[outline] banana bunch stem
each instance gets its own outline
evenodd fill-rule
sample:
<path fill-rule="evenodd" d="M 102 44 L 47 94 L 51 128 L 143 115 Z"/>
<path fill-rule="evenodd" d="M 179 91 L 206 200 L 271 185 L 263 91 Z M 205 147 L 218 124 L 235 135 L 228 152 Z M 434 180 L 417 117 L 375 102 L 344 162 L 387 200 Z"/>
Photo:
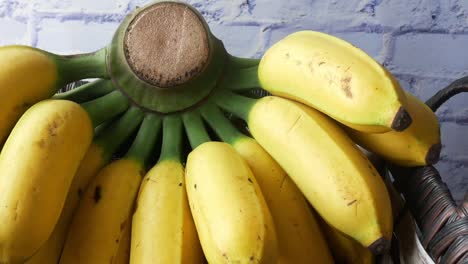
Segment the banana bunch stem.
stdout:
<path fill-rule="evenodd" d="M 128 99 L 119 91 L 115 91 L 91 101 L 81 104 L 82 108 L 84 108 L 88 113 L 92 121 L 94 128 L 101 124 L 108 120 L 109 120 L 128 109 L 129 105 Z"/>

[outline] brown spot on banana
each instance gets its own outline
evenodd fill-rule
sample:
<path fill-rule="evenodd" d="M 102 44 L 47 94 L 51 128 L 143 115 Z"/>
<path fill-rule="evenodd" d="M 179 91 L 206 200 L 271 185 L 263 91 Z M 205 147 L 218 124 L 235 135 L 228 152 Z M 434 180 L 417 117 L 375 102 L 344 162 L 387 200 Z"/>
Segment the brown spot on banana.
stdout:
<path fill-rule="evenodd" d="M 94 192 L 93 199 L 96 204 L 99 202 L 102 197 L 102 190 L 101 186 L 97 185 L 99 186 L 96 186 Z"/>
<path fill-rule="evenodd" d="M 350 76 L 346 76 L 341 79 L 341 87 L 347 98 L 353 98 L 353 95 L 351 89 L 351 83 L 352 77 Z"/>

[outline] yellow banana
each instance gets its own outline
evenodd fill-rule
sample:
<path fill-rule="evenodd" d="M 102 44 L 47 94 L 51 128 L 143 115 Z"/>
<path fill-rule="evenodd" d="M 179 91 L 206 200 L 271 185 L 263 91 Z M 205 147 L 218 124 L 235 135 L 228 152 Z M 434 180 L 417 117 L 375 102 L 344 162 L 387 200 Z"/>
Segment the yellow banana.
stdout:
<path fill-rule="evenodd" d="M 434 113 L 428 106 L 413 95 L 408 92 L 406 93 L 407 103 L 407 110 L 413 118 L 412 124 L 405 130 L 400 132 L 393 131 L 377 134 L 373 134 L 365 133 L 350 129 L 348 129 L 348 133 L 354 141 L 366 149 L 375 153 L 391 162 L 401 166 L 422 166 L 436 163 L 439 157 L 441 148 L 440 129 L 439 123 L 437 117 Z"/>
<path fill-rule="evenodd" d="M 361 50 L 345 41 L 327 34 L 311 31 L 301 31 L 292 34 L 276 43 L 266 52 L 261 60 L 258 70 L 258 76 L 261 86 L 272 94 L 296 100 L 308 105 L 351 127 L 364 132 L 382 132 L 392 130 L 403 131 L 411 122 L 411 117 L 405 108 L 405 97 L 403 91 L 398 83 L 385 68 Z"/>
<path fill-rule="evenodd" d="M 334 227 L 357 240 L 372 251 L 378 253 L 388 250 L 392 231 L 392 217 L 390 200 L 384 183 L 376 170 L 367 158 L 350 139 L 337 123 L 321 113 L 300 103 L 274 96 L 270 96 L 256 100 L 225 92 L 217 95 L 216 103 L 226 109 L 247 120 L 250 132 L 259 143 L 281 166 L 297 185 L 307 199 L 324 219 Z"/>
<path fill-rule="evenodd" d="M 157 136 L 160 122 L 156 116 L 148 115 L 144 120 L 134 142 L 124 158 L 113 162 L 102 169 L 89 185 L 86 190 L 75 213 L 68 233 L 60 260 L 61 264 L 77 263 L 98 264 L 111 262 L 115 260 L 126 225 L 130 224 L 129 219 L 131 215 L 141 179 L 144 174 L 144 164 Z"/>
<path fill-rule="evenodd" d="M 197 264 L 202 263 L 203 258 L 203 254 L 188 203 L 185 187 L 184 169 L 180 162 L 169 160 L 159 162 L 153 169 L 148 172 L 143 181 L 137 201 L 138 207 L 133 217 L 131 261 L 132 264 L 141 263 L 178 263 Z"/>
<path fill-rule="evenodd" d="M 60 263 L 66 264 L 71 263 L 106 263 L 115 258 L 121 237 L 125 228 L 129 223 L 128 219 L 131 213 L 141 179 L 143 169 L 142 165 L 134 160 L 128 159 L 123 159 L 114 162 L 103 168 L 96 177 L 89 185 L 81 200 L 73 219 L 65 243 L 63 252 L 60 259 Z"/>
<path fill-rule="evenodd" d="M 55 93 L 57 89 L 69 82 L 83 78 L 92 77 L 101 77 L 105 76 L 105 65 L 104 54 L 100 53 L 96 53 L 96 59 L 94 56 L 69 58 L 61 57 L 35 48 L 24 46 L 15 45 L 0 47 L 0 145 L 4 142 L 17 121 L 20 117 L 29 107 L 42 100 L 49 98 Z M 104 70 L 97 70 L 101 66 Z"/>
<path fill-rule="evenodd" d="M 135 264 L 158 263 L 201 264 L 203 260 L 203 254 L 188 203 L 185 182 L 184 168 L 180 161 L 182 146 L 182 123 L 179 116 L 167 116 L 163 122 L 163 140 L 162 151 L 159 161 L 148 173 L 142 181 L 137 201 L 138 206 L 133 217 L 131 256 L 130 263 Z"/>
<path fill-rule="evenodd" d="M 276 233 L 272 218 L 261 191 L 251 171 L 246 163 L 234 149 L 229 144 L 218 142 L 207 142 L 197 147 L 189 154 L 186 167 L 186 185 L 190 206 L 204 253 L 209 263 L 276 263 L 278 254 Z"/>
<path fill-rule="evenodd" d="M 327 240 L 336 263 L 345 264 L 371 264 L 375 263 L 375 257 L 367 248 L 363 247 L 360 243 L 348 236 L 342 233 L 328 224 L 322 219 L 318 216 L 320 225 L 324 233 Z"/>
<path fill-rule="evenodd" d="M 255 140 L 248 138 L 244 138 L 234 143 L 233 146 L 246 161 L 249 165 L 256 178 L 272 214 L 278 236 L 279 246 L 279 259 L 278 263 L 288 263 L 292 264 L 309 263 L 313 261 L 317 263 L 333 263 L 329 248 L 315 218 L 308 209 L 308 206 L 302 194 L 295 184 L 286 173 Z"/>
<path fill-rule="evenodd" d="M 278 238 L 278 263 L 289 263 L 293 264 L 308 263 L 312 261 L 319 263 L 334 263 L 327 244 L 318 224 L 314 216 L 309 209 L 307 203 L 302 194 L 295 184 L 286 173 L 272 157 L 253 139 L 245 136 L 240 133 L 236 129 L 222 113 L 219 108 L 209 103 L 203 106 L 201 110 L 202 114 L 205 119 L 223 141 L 230 143 L 248 164 L 254 175 L 261 189 L 271 213 L 275 224 Z"/>
<path fill-rule="evenodd" d="M 143 117 L 143 112 L 136 108 L 131 108 L 123 117 L 109 126 L 96 137 L 88 150 L 75 175 L 72 182 L 62 211 L 59 220 L 56 225 L 52 234 L 46 242 L 34 256 L 25 263 L 28 264 L 58 263 L 63 246 L 72 218 L 74 212 L 87 186 L 91 180 L 99 171 L 103 167 L 110 161 L 112 155 L 125 139 L 132 133 Z"/>
<path fill-rule="evenodd" d="M 46 100 L 32 106 L 19 120 L 5 144 L 0 156 L 0 263 L 12 263 L 23 262 L 34 254 L 52 233 L 54 227 L 58 220 L 74 175 L 90 144 L 93 136 L 92 123 L 87 113 L 77 104 L 69 101 L 59 100 Z"/>

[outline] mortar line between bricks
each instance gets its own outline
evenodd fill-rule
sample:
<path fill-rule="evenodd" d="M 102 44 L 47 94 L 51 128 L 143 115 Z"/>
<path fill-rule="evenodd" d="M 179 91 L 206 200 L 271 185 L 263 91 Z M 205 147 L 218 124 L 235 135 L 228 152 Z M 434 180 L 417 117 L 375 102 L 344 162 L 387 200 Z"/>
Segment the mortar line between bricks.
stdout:
<path fill-rule="evenodd" d="M 40 19 L 45 19 L 52 18 L 60 21 L 69 20 L 81 20 L 87 22 L 121 22 L 125 18 L 126 14 L 116 13 L 109 13 L 89 12 L 85 12 L 77 11 L 79 12 L 61 11 L 53 12 L 47 11 L 43 11 L 39 10 L 35 12 Z"/>

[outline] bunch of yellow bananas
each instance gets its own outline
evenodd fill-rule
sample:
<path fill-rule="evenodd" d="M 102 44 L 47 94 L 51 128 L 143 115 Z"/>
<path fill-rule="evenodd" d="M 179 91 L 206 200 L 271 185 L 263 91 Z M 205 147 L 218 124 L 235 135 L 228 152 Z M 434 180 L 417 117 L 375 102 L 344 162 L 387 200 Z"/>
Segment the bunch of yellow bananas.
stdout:
<path fill-rule="evenodd" d="M 419 166 L 437 162 L 440 150 L 439 124 L 433 112 L 417 98 L 404 90 L 387 70 L 362 51 L 341 39 L 323 33 L 308 31 L 294 33 L 272 46 L 260 60 L 240 58 L 228 54 L 221 41 L 214 37 L 200 14 L 194 8 L 178 2 L 163 1 L 138 9 L 123 21 L 110 45 L 95 53 L 71 56 L 60 56 L 30 47 L 10 46 L 0 48 L 0 207 L 0 263 L 97 263 L 292 263 L 373 263 L 375 254 L 385 253 L 390 247 L 393 226 L 392 208 L 385 184 L 377 171 L 358 145 L 399 166 Z M 100 78 L 69 92 L 55 94 L 64 84 L 87 78 Z M 249 91 L 263 89 L 272 95 L 257 99 Z M 246 127 L 235 125 L 230 115 L 243 119 Z"/>

